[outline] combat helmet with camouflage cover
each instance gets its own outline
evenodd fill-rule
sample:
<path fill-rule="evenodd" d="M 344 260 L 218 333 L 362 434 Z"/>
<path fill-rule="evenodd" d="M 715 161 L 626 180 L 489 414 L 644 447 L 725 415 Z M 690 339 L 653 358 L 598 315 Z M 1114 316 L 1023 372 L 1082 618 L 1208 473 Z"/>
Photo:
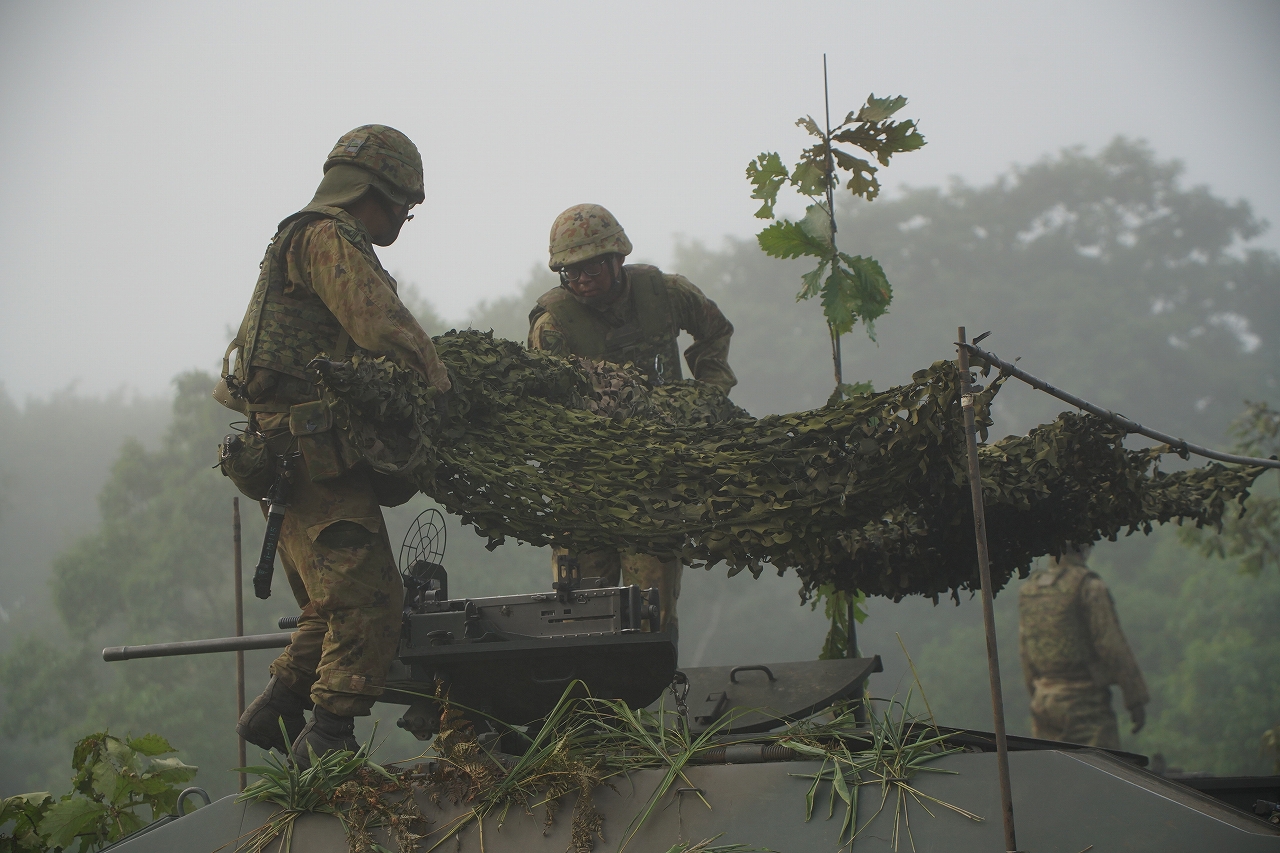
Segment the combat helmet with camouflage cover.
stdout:
<path fill-rule="evenodd" d="M 597 204 L 580 204 L 568 208 L 557 217 L 552 226 L 549 243 L 549 267 L 556 272 L 566 266 L 606 254 L 615 253 L 625 256 L 629 254 L 633 248 L 622 227 L 608 210 Z"/>
<path fill-rule="evenodd" d="M 348 132 L 339 139 L 325 161 L 324 177 L 312 203 L 333 206 L 341 206 L 355 200 L 371 185 L 397 205 L 422 203 L 425 199 L 423 162 L 417 147 L 402 132 L 384 125 L 372 124 L 362 126 Z"/>

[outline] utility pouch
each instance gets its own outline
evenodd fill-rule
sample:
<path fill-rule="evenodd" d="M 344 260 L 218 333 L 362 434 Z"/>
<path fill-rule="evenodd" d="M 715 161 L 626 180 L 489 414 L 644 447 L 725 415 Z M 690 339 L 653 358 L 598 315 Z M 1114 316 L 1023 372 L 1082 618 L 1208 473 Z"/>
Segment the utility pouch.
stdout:
<path fill-rule="evenodd" d="M 219 445 L 219 468 L 247 498 L 259 501 L 266 496 L 275 479 L 274 455 L 267 446 L 267 439 L 260 433 L 248 430 L 241 433 L 228 434 Z"/>
<path fill-rule="evenodd" d="M 332 410 L 325 400 L 317 400 L 294 405 L 289 408 L 289 432 L 296 438 L 311 481 L 320 482 L 336 478 L 344 473 L 346 469 L 332 430 L 333 424 Z"/>

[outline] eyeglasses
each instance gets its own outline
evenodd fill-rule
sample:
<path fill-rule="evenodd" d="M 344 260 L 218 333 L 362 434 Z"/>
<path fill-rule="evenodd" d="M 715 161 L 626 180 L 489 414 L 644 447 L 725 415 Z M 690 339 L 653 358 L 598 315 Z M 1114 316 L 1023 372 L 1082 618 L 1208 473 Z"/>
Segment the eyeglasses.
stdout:
<path fill-rule="evenodd" d="M 561 271 L 562 278 L 567 282 L 573 282 L 584 276 L 590 278 L 597 276 L 603 271 L 606 265 L 604 261 L 594 261 L 565 267 Z"/>

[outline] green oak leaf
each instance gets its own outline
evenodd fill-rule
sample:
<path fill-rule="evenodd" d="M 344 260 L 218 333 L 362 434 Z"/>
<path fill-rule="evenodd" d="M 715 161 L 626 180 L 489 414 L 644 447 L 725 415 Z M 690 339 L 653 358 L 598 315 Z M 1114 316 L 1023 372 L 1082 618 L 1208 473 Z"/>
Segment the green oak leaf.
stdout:
<path fill-rule="evenodd" d="M 194 778 L 198 771 L 197 767 L 185 763 L 176 757 L 154 759 L 148 772 L 148 776 L 152 776 L 170 784 L 187 782 Z"/>
<path fill-rule="evenodd" d="M 837 334 L 844 334 L 850 331 L 859 318 L 857 294 L 857 279 L 841 266 L 836 265 L 831 270 L 820 291 L 824 316 L 832 330 Z"/>
<path fill-rule="evenodd" d="M 806 116 L 796 120 L 795 124 L 800 127 L 804 128 L 809 134 L 825 141 L 825 134 L 812 117 Z"/>
<path fill-rule="evenodd" d="M 877 168 L 865 160 L 851 155 L 839 149 L 833 149 L 833 157 L 837 167 L 851 174 L 846 186 L 853 194 L 872 200 L 877 197 L 880 191 L 880 184 L 876 176 Z"/>
<path fill-rule="evenodd" d="M 150 733 L 137 738 L 129 738 L 125 740 L 129 747 L 145 756 L 152 756 L 161 755 L 177 751 L 164 737 L 154 733 Z"/>
<path fill-rule="evenodd" d="M 119 806 L 128 800 L 137 778 L 127 774 L 121 774 L 112 761 L 104 760 L 97 761 L 93 768 L 93 790 L 101 800 L 114 806 Z"/>
<path fill-rule="evenodd" d="M 52 806 L 40 822 L 39 831 L 41 835 L 47 837 L 49 848 L 67 848 L 79 835 L 89 833 L 107 812 L 107 808 L 104 804 L 79 796 L 69 796 Z"/>
<path fill-rule="evenodd" d="M 797 164 L 792 173 L 791 183 L 801 194 L 812 197 L 825 195 L 827 188 L 826 155 L 824 146 L 815 146 L 803 152 L 801 161 Z"/>
<path fill-rule="evenodd" d="M 826 248 L 828 255 L 834 247 L 834 231 L 829 212 L 823 207 L 819 205 L 809 205 L 806 209 L 805 217 L 799 222 L 800 226 L 809 236 L 818 241 Z"/>
<path fill-rule="evenodd" d="M 758 218 L 771 219 L 775 216 L 773 210 L 779 189 L 791 177 L 776 152 L 765 152 L 747 165 L 746 174 L 754 188 L 751 197 L 764 202 L 754 215 Z"/>
<path fill-rule="evenodd" d="M 106 730 L 86 736 L 76 743 L 73 753 L 73 768 L 81 772 L 89 770 L 98 752 L 102 747 L 104 741 L 108 736 Z"/>
<path fill-rule="evenodd" d="M 844 184 L 855 196 L 861 196 L 870 201 L 878 197 L 881 187 L 877 179 L 856 173 Z"/>
<path fill-rule="evenodd" d="M 789 259 L 807 255 L 822 258 L 830 255 L 831 247 L 810 234 L 798 223 L 787 220 L 780 220 L 761 231 L 757 236 L 758 243 L 765 253 L 776 258 Z"/>
<path fill-rule="evenodd" d="M 876 124 L 862 123 L 855 127 L 843 129 L 833 135 L 833 141 L 856 146 L 875 155 L 878 161 L 883 165 L 888 165 L 892 154 L 919 149 L 925 144 L 925 138 L 920 134 L 914 121 L 898 123 L 889 121 Z"/>
<path fill-rule="evenodd" d="M 925 138 L 920 134 L 914 120 L 898 123 L 889 122 L 883 131 L 883 142 L 876 156 L 882 165 L 888 165 L 889 158 L 892 154 L 917 150 L 926 144 Z"/>
<path fill-rule="evenodd" d="M 859 111 L 855 119 L 859 122 L 877 123 L 888 119 L 909 102 L 905 96 L 898 96 L 890 98 L 877 98 L 871 93 L 866 103 Z"/>
<path fill-rule="evenodd" d="M 0 850 L 11 851 L 17 853 L 43 851 L 48 847 L 38 836 L 38 824 L 53 802 L 51 795 L 47 792 L 31 792 L 10 797 L 0 801 L 0 826 L 11 825 L 10 835 L 0 834 Z M 7 841 L 10 846 L 4 846 Z"/>
<path fill-rule="evenodd" d="M 873 321 L 884 314 L 892 297 L 891 289 L 880 265 L 873 259 L 839 253 L 839 257 L 845 266 L 835 265 L 823 285 L 821 292 L 824 315 L 836 334 L 845 334 L 859 321 L 864 321 L 868 335 L 874 342 L 875 336 Z"/>
<path fill-rule="evenodd" d="M 143 820 L 141 816 L 131 811 L 126 810 L 115 813 L 114 824 L 108 832 L 108 841 L 117 841 L 143 828 L 147 822 Z"/>
<path fill-rule="evenodd" d="M 130 770 L 139 775 L 144 772 L 146 762 L 144 757 L 132 749 L 123 741 L 113 736 L 108 736 L 104 743 L 106 758 L 102 759 L 114 761 L 123 770 Z"/>
<path fill-rule="evenodd" d="M 868 336 L 873 341 L 877 340 L 873 321 L 885 314 L 892 299 L 892 289 L 879 262 L 870 257 L 852 256 L 840 252 L 840 258 L 849 268 L 857 284 L 859 309 L 859 314 L 864 323 Z"/>
<path fill-rule="evenodd" d="M 802 287 L 796 297 L 796 301 L 809 299 L 817 295 L 820 291 L 823 275 L 827 268 L 829 261 L 823 260 L 818 267 L 802 276 Z"/>

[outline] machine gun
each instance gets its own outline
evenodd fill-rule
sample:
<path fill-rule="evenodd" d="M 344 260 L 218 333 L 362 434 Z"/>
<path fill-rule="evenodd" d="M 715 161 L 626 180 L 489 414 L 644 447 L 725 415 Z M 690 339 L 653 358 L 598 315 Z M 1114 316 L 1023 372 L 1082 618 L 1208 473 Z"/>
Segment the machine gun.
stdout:
<path fill-rule="evenodd" d="M 601 587 L 595 578 L 582 579 L 574 560 L 562 559 L 553 591 L 520 595 L 450 599 L 443 559 L 445 540 L 443 517 L 432 508 L 419 515 L 406 535 L 399 560 L 405 591 L 400 644 L 381 701 L 410 706 L 398 724 L 424 740 L 432 735 L 440 717 L 433 701 L 438 684 L 448 685 L 450 701 L 517 726 L 536 721 L 550 712 L 571 682 L 580 681 L 593 696 L 623 700 L 633 707 L 643 707 L 656 700 L 675 678 L 676 648 L 671 633 L 659 630 L 660 603 L 657 589 L 643 590 L 636 586 Z M 291 635 L 279 633 L 103 649 L 105 661 L 286 647 Z M 281 618 L 280 629 L 296 628 L 298 617 Z"/>

